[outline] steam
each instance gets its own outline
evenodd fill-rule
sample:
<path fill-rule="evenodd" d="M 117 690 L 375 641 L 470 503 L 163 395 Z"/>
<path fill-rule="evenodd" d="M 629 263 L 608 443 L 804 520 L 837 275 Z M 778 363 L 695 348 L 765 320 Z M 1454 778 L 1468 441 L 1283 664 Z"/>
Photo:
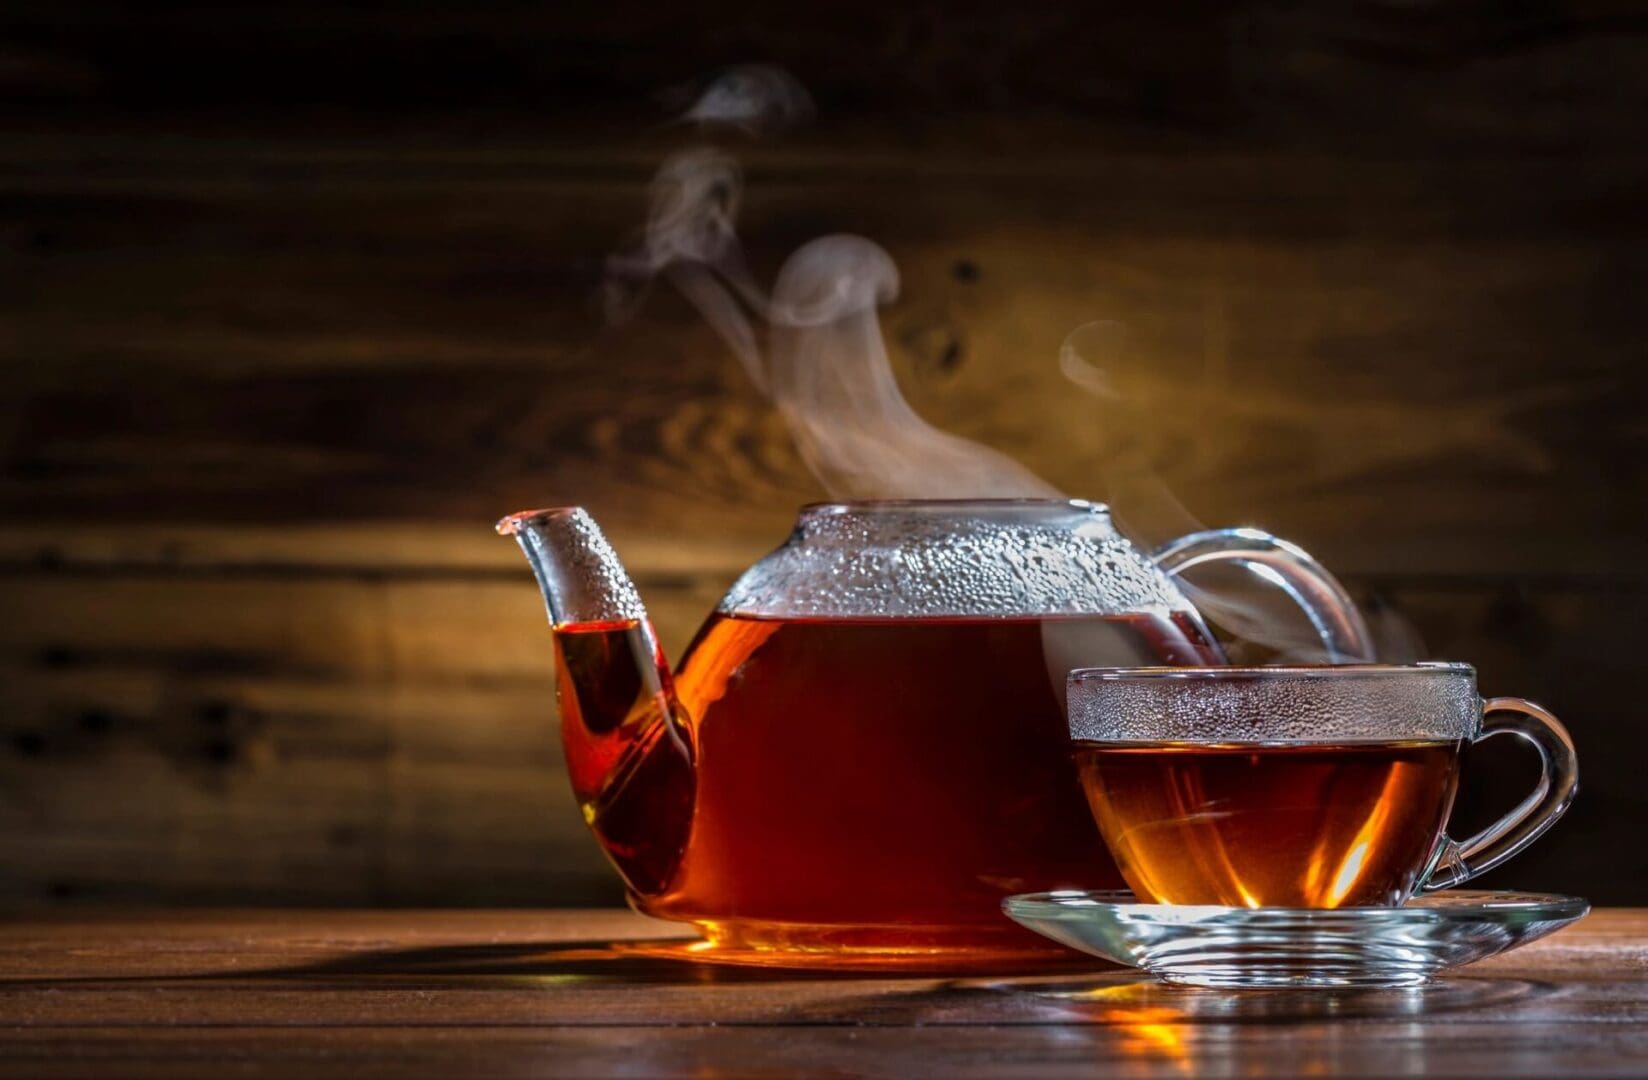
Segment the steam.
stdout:
<path fill-rule="evenodd" d="M 735 66 L 724 71 L 707 86 L 681 116 L 683 122 L 705 125 L 718 125 L 739 129 L 750 135 L 772 134 L 804 123 L 813 116 L 813 102 L 804 87 L 784 70 L 770 65 L 751 64 Z"/>
<path fill-rule="evenodd" d="M 624 319 L 640 303 L 652 279 L 663 274 L 687 297 L 730 346 L 758 387 L 767 391 L 766 367 L 756 332 L 741 303 L 759 309 L 767 304 L 764 294 L 748 272 L 734 228 L 742 190 L 741 173 L 735 159 L 713 148 L 697 148 L 670 156 L 653 178 L 649 214 L 637 251 L 608 258 L 607 311 L 613 321 Z"/>
<path fill-rule="evenodd" d="M 652 181 L 648 217 L 633 249 L 608 260 L 608 314 L 622 319 L 640 303 L 654 280 L 663 277 L 692 302 L 733 351 L 753 382 L 784 415 L 803 460 L 832 496 L 843 498 L 1059 497 L 1063 494 L 1011 457 L 928 424 L 905 400 L 895 378 L 876 313 L 899 296 L 899 273 L 888 252 L 864 237 L 832 234 L 805 243 L 785 261 L 768 292 L 750 272 L 736 230 L 744 182 L 737 159 L 724 149 L 701 144 L 666 159 Z M 1322 643 L 1265 566 L 1228 564 L 1176 579 L 1189 600 L 1214 624 L 1266 661 L 1315 661 L 1325 658 Z M 779 68 L 746 65 L 723 72 L 687 104 L 677 119 L 706 133 L 759 138 L 809 119 L 813 104 L 803 88 Z M 1152 544 L 1204 529 L 1165 486 L 1136 447 L 1107 463 L 1111 501 L 1130 533 Z M 1091 323 L 1067 337 L 1057 362 L 1069 381 L 1116 411 L 1119 427 L 1132 418 L 1114 376 L 1126 351 L 1126 329 L 1117 323 Z M 1371 626 L 1405 658 L 1416 653 L 1418 639 L 1394 613 L 1381 608 Z"/>
<path fill-rule="evenodd" d="M 1318 663 L 1330 660 L 1320 637 L 1300 612 L 1274 570 L 1263 564 L 1224 563 L 1176 577 L 1174 581 L 1200 614 L 1234 641 L 1226 651 L 1235 663 Z M 1130 535 L 1152 547 L 1208 528 L 1181 503 L 1143 453 L 1143 440 L 1136 439 L 1106 463 L 1110 505 Z M 1058 362 L 1063 376 L 1111 411 L 1108 422 L 1123 431 L 1137 419 L 1117 385 L 1128 358 L 1126 326 L 1115 321 L 1086 323 L 1070 333 L 1061 345 Z M 1374 649 L 1374 656 L 1386 662 L 1409 662 L 1425 656 L 1423 643 L 1414 626 L 1387 605 L 1378 602 L 1362 612 Z"/>
<path fill-rule="evenodd" d="M 916 413 L 898 390 L 876 311 L 899 295 L 899 271 L 886 251 L 865 237 L 829 235 L 804 244 L 783 263 L 769 295 L 750 274 L 735 229 L 743 185 L 737 161 L 719 148 L 697 147 L 671 156 L 654 177 L 648 218 L 637 249 L 609 260 L 608 306 L 610 315 L 623 316 L 638 303 L 650 281 L 661 275 L 678 288 L 727 342 L 757 387 L 769 396 L 788 422 L 803 460 L 832 496 L 846 498 L 1058 497 L 1057 490 L 1007 455 L 930 425 Z M 747 134 L 763 134 L 804 118 L 812 109 L 804 90 L 778 68 L 734 68 L 711 83 L 681 117 L 704 128 L 726 127 Z"/>
<path fill-rule="evenodd" d="M 935 428 L 917 414 L 899 392 L 881 332 L 876 308 L 895 299 L 900 285 L 896 267 L 884 249 L 862 237 L 835 234 L 809 242 L 793 254 L 780 270 L 769 307 L 771 366 L 768 373 L 769 393 L 788 421 L 803 459 L 832 494 L 843 497 L 907 498 L 1057 496 L 1059 492 L 1016 461 L 988 447 Z"/>

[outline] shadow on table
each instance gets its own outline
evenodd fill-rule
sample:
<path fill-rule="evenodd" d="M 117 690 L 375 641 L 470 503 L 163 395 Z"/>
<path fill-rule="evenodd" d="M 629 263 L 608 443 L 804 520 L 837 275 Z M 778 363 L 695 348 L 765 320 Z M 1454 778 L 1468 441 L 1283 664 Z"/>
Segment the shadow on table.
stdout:
<path fill-rule="evenodd" d="M 540 983 L 546 986 L 578 982 L 670 985 L 775 983 L 779 982 L 927 980 L 955 975 L 954 970 L 929 969 L 911 962 L 889 969 L 793 967 L 775 963 L 711 961 L 695 950 L 703 944 L 697 939 L 651 941 L 519 942 L 438 945 L 416 948 L 364 949 L 322 960 L 261 967 L 247 966 L 224 971 L 157 974 L 6 978 L 0 974 L 0 989 L 30 986 L 82 984 L 280 981 L 325 981 L 329 987 L 343 989 L 391 978 L 402 988 L 416 987 L 421 978 L 434 985 L 465 979 L 472 988 Z M 1103 962 L 1071 954 L 1072 961 L 1045 963 L 1035 969 L 1043 974 L 1078 969 L 1090 973 Z"/>
<path fill-rule="evenodd" d="M 440 945 L 420 948 L 358 951 L 322 961 L 233 973 L 234 978 L 316 978 L 379 977 L 494 980 L 536 979 L 548 983 L 579 981 L 650 984 L 746 984 L 783 982 L 953 979 L 961 975 L 954 963 L 940 967 L 918 955 L 874 964 L 861 958 L 820 956 L 815 963 L 799 966 L 772 953 L 715 948 L 699 938 L 541 943 L 525 942 Z M 1074 952 L 1040 950 L 996 959 L 996 968 L 964 972 L 969 977 L 1029 975 L 1051 978 L 1073 973 L 1090 977 L 1122 973 L 1124 968 Z"/>
<path fill-rule="evenodd" d="M 696 940 L 648 942 L 510 943 L 442 946 L 363 952 L 319 963 L 258 972 L 262 977 L 381 976 L 519 980 L 528 979 L 549 983 L 579 981 L 654 984 L 730 984 L 793 981 L 800 979 L 863 979 L 863 972 L 789 969 L 770 966 L 711 963 L 692 955 L 690 948 Z"/>

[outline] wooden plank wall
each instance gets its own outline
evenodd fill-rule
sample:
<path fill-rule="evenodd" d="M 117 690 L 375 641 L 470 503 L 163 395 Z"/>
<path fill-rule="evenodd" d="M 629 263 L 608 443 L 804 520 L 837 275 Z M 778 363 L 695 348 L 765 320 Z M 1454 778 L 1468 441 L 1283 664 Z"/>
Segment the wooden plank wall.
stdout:
<path fill-rule="evenodd" d="M 652 165 L 691 134 L 662 126 L 654 92 L 735 60 L 780 61 L 813 88 L 822 115 L 812 130 L 747 148 L 744 229 L 759 274 L 820 232 L 859 231 L 890 249 L 904 278 L 885 327 L 901 385 L 930 420 L 1011 452 L 1072 493 L 1110 499 L 1145 534 L 1171 527 L 1156 481 L 1207 523 L 1258 522 L 1303 543 L 1420 633 L 1430 654 L 1478 662 L 1486 690 L 1543 698 L 1572 721 L 1586 762 L 1585 794 L 1569 823 L 1498 880 L 1627 901 L 1648 899 L 1648 861 L 1625 839 L 1646 808 L 1635 768 L 1648 744 L 1634 706 L 1645 630 L 1643 248 L 1648 18 L 1614 5 L 1192 6 L 1161 15 L 903 15 L 851 3 L 782 27 L 731 4 L 700 18 L 567 5 L 527 13 L 498 3 L 396 16 L 259 4 L 142 13 L 78 2 L 9 17 L 0 81 L 0 902 L 587 903 L 617 895 L 563 787 L 540 605 L 516 552 L 488 530 L 502 511 L 581 501 L 606 522 L 676 650 L 740 568 L 781 538 L 796 505 L 820 495 L 766 404 L 683 302 L 659 290 L 629 325 L 604 326 L 596 299 L 602 257 L 638 222 Z M 1055 362 L 1063 335 L 1093 318 L 1124 321 L 1128 344 L 1108 361 L 1120 405 L 1074 393 Z M 1494 757 L 1471 793 L 1472 814 L 1509 800 L 1523 765 Z"/>

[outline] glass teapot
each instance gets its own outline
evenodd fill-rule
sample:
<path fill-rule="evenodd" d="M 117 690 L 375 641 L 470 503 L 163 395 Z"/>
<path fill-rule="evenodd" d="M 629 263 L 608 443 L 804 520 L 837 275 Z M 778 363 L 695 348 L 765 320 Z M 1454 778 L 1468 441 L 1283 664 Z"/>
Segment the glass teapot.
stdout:
<path fill-rule="evenodd" d="M 1367 628 L 1337 581 L 1300 549 L 1254 529 L 1188 535 L 1148 557 L 1117 532 L 1105 507 L 1077 500 L 851 501 L 805 507 L 787 541 L 744 573 L 703 625 L 672 674 L 635 587 L 594 520 L 580 507 L 531 511 L 504 518 L 497 529 L 518 539 L 542 588 L 552 624 L 563 742 L 572 784 L 586 819 L 643 913 L 697 924 L 709 942 L 701 951 L 760 957 L 975 959 L 1037 948 L 999 913 L 1002 897 L 1017 892 L 1123 885 L 1089 814 L 1070 758 L 1063 697 L 1066 673 L 1076 667 L 1223 663 L 1217 643 L 1172 577 L 1190 566 L 1225 559 L 1252 567 L 1301 604 L 1335 662 L 1369 656 Z"/>

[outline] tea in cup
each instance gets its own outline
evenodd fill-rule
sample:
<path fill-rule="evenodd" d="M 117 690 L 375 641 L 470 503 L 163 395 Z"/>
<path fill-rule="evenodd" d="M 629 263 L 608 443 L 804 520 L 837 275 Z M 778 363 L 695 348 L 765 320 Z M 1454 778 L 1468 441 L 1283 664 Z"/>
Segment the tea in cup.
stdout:
<path fill-rule="evenodd" d="M 1142 901 L 1179 905 L 1328 908 L 1401 904 L 1415 893 L 1455 885 L 1500 863 L 1533 841 L 1564 813 L 1577 787 L 1577 763 L 1571 740 L 1560 722 L 1539 706 L 1514 698 L 1480 699 L 1472 667 L 1460 663 L 1458 664 L 1080 669 L 1069 675 L 1069 721 L 1081 783 L 1101 833 L 1128 884 Z M 1507 732 L 1535 746 L 1544 763 L 1540 787 L 1499 822 L 1461 843 L 1444 833 L 1458 784 L 1461 752 L 1471 742 Z"/>

